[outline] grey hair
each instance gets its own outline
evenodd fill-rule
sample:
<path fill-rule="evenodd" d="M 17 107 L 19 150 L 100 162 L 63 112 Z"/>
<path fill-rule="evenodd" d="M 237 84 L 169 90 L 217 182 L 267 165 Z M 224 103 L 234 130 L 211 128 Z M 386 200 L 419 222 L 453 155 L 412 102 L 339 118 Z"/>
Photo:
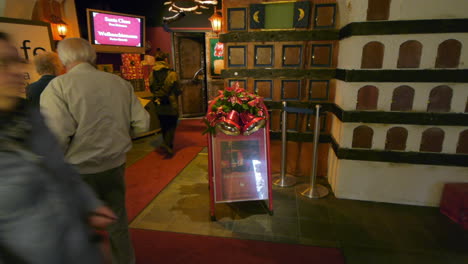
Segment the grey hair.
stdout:
<path fill-rule="evenodd" d="M 34 58 L 33 63 L 38 74 L 42 75 L 46 74 L 55 75 L 59 75 L 61 72 L 63 67 L 61 63 L 57 54 L 53 52 L 44 52 L 37 54 Z"/>
<path fill-rule="evenodd" d="M 61 61 L 66 66 L 67 66 L 73 63 L 82 62 L 87 62 L 91 64 L 94 64 L 96 60 L 96 53 L 94 49 L 89 42 L 84 39 L 80 38 L 68 38 L 59 42 L 57 47 L 57 51 Z"/>

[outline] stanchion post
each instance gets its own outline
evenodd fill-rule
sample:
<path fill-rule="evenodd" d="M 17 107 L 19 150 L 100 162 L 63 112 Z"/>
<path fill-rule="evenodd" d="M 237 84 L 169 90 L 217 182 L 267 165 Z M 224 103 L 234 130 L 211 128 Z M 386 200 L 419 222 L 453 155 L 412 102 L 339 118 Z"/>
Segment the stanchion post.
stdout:
<path fill-rule="evenodd" d="M 273 175 L 274 179 L 273 180 L 273 185 L 281 187 L 287 187 L 292 186 L 297 182 L 294 176 L 290 174 L 287 174 L 286 164 L 287 150 L 287 113 L 286 109 L 285 109 L 287 105 L 286 101 L 282 102 L 283 107 L 282 114 L 282 118 L 281 141 L 281 155 L 280 172 Z"/>
<path fill-rule="evenodd" d="M 320 133 L 320 111 L 321 105 L 316 105 L 315 126 L 314 132 L 313 153 L 313 157 L 311 174 L 310 185 L 302 191 L 300 191 L 301 195 L 305 196 L 309 198 L 321 198 L 328 195 L 329 191 L 325 186 L 315 183 L 316 179 L 317 169 L 318 149 L 318 145 Z"/>

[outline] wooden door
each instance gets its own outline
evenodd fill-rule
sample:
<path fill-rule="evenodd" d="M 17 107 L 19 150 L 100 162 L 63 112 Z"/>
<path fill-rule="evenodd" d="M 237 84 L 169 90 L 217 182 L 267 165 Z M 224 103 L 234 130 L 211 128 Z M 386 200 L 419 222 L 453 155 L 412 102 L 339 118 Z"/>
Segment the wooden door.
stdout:
<path fill-rule="evenodd" d="M 412 109 L 415 90 L 412 88 L 408 86 L 404 85 L 399 87 L 398 87 L 394 90 L 392 100 L 391 107 L 391 111 L 411 111 Z"/>
<path fill-rule="evenodd" d="M 375 110 L 377 109 L 378 97 L 378 90 L 375 86 L 369 85 L 368 85 L 359 89 L 357 99 L 356 110 Z"/>
<path fill-rule="evenodd" d="M 422 45 L 419 41 L 413 40 L 409 40 L 400 45 L 399 54 L 397 65 L 397 68 L 419 68 L 422 51 Z"/>
<path fill-rule="evenodd" d="M 373 131 L 370 127 L 363 125 L 362 126 L 356 127 L 353 132 L 353 135 L 352 148 L 372 148 L 373 132 Z"/>
<path fill-rule="evenodd" d="M 203 33 L 174 33 L 174 37 L 175 67 L 179 75 L 180 83 L 183 92 L 179 99 L 180 106 L 179 107 L 181 117 L 186 117 L 203 116 L 206 112 L 207 97 L 206 88 L 205 63 L 204 59 L 205 55 L 204 43 L 205 37 Z"/>
<path fill-rule="evenodd" d="M 376 41 L 372 41 L 372 42 L 367 43 L 363 48 L 361 63 L 361 68 L 364 69 L 368 68 L 369 69 L 378 69 L 382 68 L 383 64 L 384 51 L 385 47 L 382 43 Z"/>
<path fill-rule="evenodd" d="M 406 148 L 406 143 L 408 135 L 408 131 L 405 128 L 401 127 L 394 127 L 390 129 L 389 129 L 387 133 L 386 143 L 385 148 L 385 150 L 397 150 L 404 151 Z"/>
<path fill-rule="evenodd" d="M 452 90 L 449 86 L 443 85 L 433 88 L 430 93 L 428 106 L 427 109 L 428 112 L 449 112 L 451 108 L 451 102 L 453 94 Z"/>
<path fill-rule="evenodd" d="M 442 129 L 435 127 L 424 130 L 422 137 L 420 148 L 420 151 L 429 152 L 441 152 L 442 150 L 445 132 Z"/>
<path fill-rule="evenodd" d="M 368 0 L 367 19 L 368 20 L 388 20 L 389 17 L 390 5 L 391 0 Z"/>
<path fill-rule="evenodd" d="M 456 153 L 464 154 L 468 154 L 468 129 L 463 131 L 459 134 L 459 136 Z"/>

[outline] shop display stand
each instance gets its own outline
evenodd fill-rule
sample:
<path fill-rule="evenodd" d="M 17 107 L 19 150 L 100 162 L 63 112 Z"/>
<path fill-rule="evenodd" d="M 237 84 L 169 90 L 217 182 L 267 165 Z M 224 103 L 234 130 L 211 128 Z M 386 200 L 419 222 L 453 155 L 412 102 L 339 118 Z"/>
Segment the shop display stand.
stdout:
<path fill-rule="evenodd" d="M 267 120 L 264 127 L 248 136 L 242 135 L 233 136 L 227 135 L 217 129 L 216 135 L 208 134 L 208 160 L 209 166 L 208 170 L 209 178 L 210 206 L 210 216 L 212 221 L 216 221 L 215 208 L 216 203 L 225 203 L 258 200 L 268 201 L 268 214 L 273 215 L 272 188 L 272 183 L 270 163 L 270 147 L 269 124 Z"/>

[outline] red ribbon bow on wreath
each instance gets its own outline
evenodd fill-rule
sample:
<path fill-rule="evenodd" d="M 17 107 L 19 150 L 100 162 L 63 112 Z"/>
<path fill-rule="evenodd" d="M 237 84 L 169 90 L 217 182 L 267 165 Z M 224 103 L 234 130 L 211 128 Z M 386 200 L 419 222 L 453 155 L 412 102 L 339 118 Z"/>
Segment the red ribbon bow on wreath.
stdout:
<path fill-rule="evenodd" d="M 208 112 L 204 120 L 207 126 L 207 129 L 204 133 L 208 132 L 212 134 L 216 134 L 216 128 L 227 135 L 249 135 L 254 133 L 264 126 L 266 121 L 266 108 L 263 102 L 263 99 L 257 95 L 250 93 L 239 87 L 238 81 L 231 87 L 226 87 L 224 91 L 219 91 L 219 95 L 213 100 L 209 102 Z"/>

